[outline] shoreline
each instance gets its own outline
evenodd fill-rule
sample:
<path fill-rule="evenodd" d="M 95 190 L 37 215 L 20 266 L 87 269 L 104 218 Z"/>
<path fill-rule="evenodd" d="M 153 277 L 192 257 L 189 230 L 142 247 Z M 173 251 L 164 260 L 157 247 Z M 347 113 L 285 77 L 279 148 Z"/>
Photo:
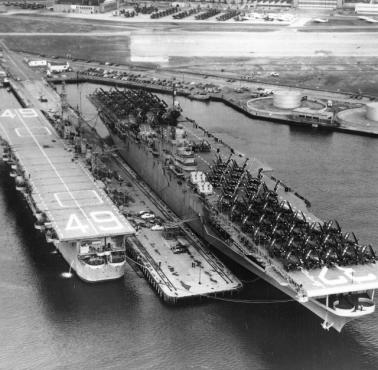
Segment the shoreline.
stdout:
<path fill-rule="evenodd" d="M 230 99 L 224 98 L 226 97 L 212 94 L 208 94 L 209 97 L 206 101 L 220 102 L 233 109 L 245 115 L 250 118 L 259 119 L 279 124 L 284 124 L 301 128 L 308 130 L 319 130 L 329 132 L 337 132 L 354 135 L 372 137 L 378 137 L 378 131 L 358 129 L 352 126 L 338 125 L 340 126 L 330 125 L 328 126 L 324 125 L 314 128 L 311 123 L 300 123 L 292 121 L 284 117 L 265 115 L 252 113 L 244 106 L 236 103 Z M 171 94 L 173 90 L 159 86 L 155 86 L 148 84 L 132 83 L 134 82 L 120 80 L 108 79 L 97 77 L 81 76 L 76 78 L 62 78 L 46 79 L 50 84 L 67 83 L 85 83 L 100 84 L 117 87 L 117 86 L 124 87 L 145 89 L 154 92 L 164 94 Z M 190 99 L 204 102 L 204 98 L 197 98 L 194 96 L 189 96 L 190 94 L 183 91 L 177 90 L 177 95 Z"/>

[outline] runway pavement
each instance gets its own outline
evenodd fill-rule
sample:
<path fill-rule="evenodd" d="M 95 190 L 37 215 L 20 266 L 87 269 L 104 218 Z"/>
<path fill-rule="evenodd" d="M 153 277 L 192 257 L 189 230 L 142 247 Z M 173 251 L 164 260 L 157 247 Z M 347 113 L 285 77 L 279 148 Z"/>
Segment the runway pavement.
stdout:
<path fill-rule="evenodd" d="M 288 30 L 277 32 L 254 33 L 250 32 L 246 33 L 238 32 L 200 32 L 193 33 L 177 32 L 173 33 L 157 32 L 146 35 L 132 34 L 130 47 L 132 56 L 147 57 L 163 57 L 170 56 L 193 57 L 226 57 L 291 57 L 300 56 L 305 57 L 350 56 L 373 57 L 378 56 L 378 38 L 369 33 L 299 33 Z"/>

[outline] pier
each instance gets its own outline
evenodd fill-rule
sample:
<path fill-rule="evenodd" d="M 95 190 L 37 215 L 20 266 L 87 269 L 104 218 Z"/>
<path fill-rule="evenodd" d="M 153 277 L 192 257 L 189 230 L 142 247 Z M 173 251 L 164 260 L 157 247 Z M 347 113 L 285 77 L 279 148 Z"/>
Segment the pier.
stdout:
<path fill-rule="evenodd" d="M 134 172 L 120 158 L 116 156 L 119 170 L 125 180 L 132 183 L 133 187 L 128 190 L 135 201 L 127 206 L 128 220 L 134 225 L 138 225 L 136 237 L 128 239 L 128 246 L 140 265 L 142 271 L 164 301 L 174 303 L 180 300 L 185 299 L 229 292 L 240 289 L 242 284 L 221 261 L 211 253 L 206 247 L 185 224 L 185 220 L 180 219 L 149 189 L 147 185 L 138 180 Z M 164 230 L 158 230 L 153 223 L 142 221 L 140 213 L 147 210 L 155 216 L 163 226 Z"/>
<path fill-rule="evenodd" d="M 114 151 L 110 157 L 105 148 L 105 155 L 99 159 L 108 171 L 117 174 L 117 178 L 113 177 L 104 178 L 105 190 L 114 201 L 136 231 L 136 235 L 126 239 L 126 252 L 132 264 L 141 270 L 146 279 L 156 291 L 163 301 L 174 304 L 184 300 L 228 293 L 240 289 L 242 284 L 235 276 L 216 256 L 209 252 L 207 246 L 184 224 L 189 220 L 183 220 L 176 216 Z M 93 135 L 85 128 L 83 136 Z M 125 198 L 131 199 L 125 202 Z"/>

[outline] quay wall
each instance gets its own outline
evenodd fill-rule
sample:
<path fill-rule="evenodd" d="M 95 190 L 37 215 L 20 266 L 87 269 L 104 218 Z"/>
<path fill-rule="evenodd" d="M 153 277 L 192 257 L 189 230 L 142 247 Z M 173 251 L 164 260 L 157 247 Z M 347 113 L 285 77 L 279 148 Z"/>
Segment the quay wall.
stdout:
<path fill-rule="evenodd" d="M 209 94 L 210 101 L 220 102 L 250 118 L 259 119 L 276 123 L 284 124 L 292 126 L 307 127 L 312 130 L 312 123 L 306 124 L 292 121 L 285 116 L 274 112 L 249 111 L 247 105 L 219 95 Z M 152 92 L 167 94 L 172 94 L 172 89 L 162 86 L 158 86 L 150 84 L 143 84 L 122 80 L 109 79 L 100 77 L 85 76 L 81 76 L 69 78 L 58 78 L 48 79 L 48 82 L 55 84 L 63 82 L 70 83 L 94 83 L 117 87 L 139 88 L 148 90 Z M 341 126 L 320 126 L 315 129 L 318 130 L 333 132 L 339 132 L 361 136 L 378 137 L 378 131 L 360 130 L 354 127 L 349 127 L 348 122 L 339 122 Z M 178 89 L 176 93 L 179 96 L 189 97 L 190 93 Z M 192 97 L 193 100 L 203 100 Z"/>

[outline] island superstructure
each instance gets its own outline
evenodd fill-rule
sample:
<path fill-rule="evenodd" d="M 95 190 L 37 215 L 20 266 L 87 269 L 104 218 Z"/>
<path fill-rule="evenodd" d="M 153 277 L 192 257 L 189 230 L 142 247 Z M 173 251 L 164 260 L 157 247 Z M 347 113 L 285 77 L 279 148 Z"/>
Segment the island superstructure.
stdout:
<path fill-rule="evenodd" d="M 89 282 L 117 279 L 124 275 L 125 255 L 125 238 L 135 233 L 134 229 L 114 205 L 104 191 L 98 186 L 89 172 L 74 157 L 72 150 L 60 139 L 55 130 L 39 110 L 32 108 L 21 108 L 17 109 L 0 109 L 0 134 L 4 141 L 3 160 L 10 166 L 10 176 L 15 179 L 16 188 L 27 202 L 35 218 L 35 228 L 44 233 L 47 241 L 54 244 L 67 262 L 80 278 Z"/>
<path fill-rule="evenodd" d="M 178 109 L 167 109 L 167 105 L 156 96 L 142 90 L 113 90 L 109 92 L 99 89 L 89 97 L 107 126 L 116 145 L 124 159 L 135 171 L 178 216 L 188 220 L 187 224 L 202 238 L 229 257 L 302 304 L 323 319 L 323 328 L 333 327 L 340 331 L 348 321 L 374 312 L 375 306 L 373 299 L 374 291 L 378 284 L 378 269 L 373 248 L 369 245 L 360 245 L 353 233 L 343 234 L 337 222 L 324 222 L 311 213 L 308 208 L 309 202 L 280 181 L 266 174 L 259 165 L 249 166 L 248 160 L 232 148 L 193 121 L 181 119 L 178 125 Z"/>

